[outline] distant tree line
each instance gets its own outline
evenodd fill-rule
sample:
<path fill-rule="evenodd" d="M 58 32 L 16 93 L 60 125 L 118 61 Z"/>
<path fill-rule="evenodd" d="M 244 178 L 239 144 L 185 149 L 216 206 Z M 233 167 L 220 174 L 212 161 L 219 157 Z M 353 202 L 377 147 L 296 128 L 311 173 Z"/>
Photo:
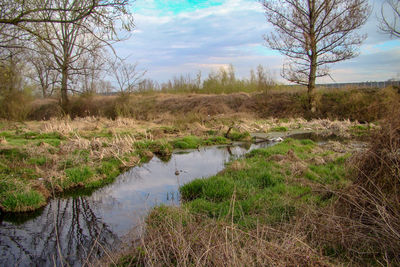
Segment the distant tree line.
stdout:
<path fill-rule="evenodd" d="M 194 77 L 189 74 L 175 77 L 161 84 L 150 79 L 144 79 L 138 83 L 137 91 L 142 93 L 147 92 L 183 93 L 224 93 L 243 92 L 268 91 L 273 86 L 277 84 L 274 76 L 267 68 L 260 65 L 254 70 L 250 70 L 250 78 L 238 78 L 233 65 L 229 65 L 228 67 L 222 67 L 209 73 L 207 77 L 203 78 L 201 71 L 198 72 L 195 77 Z"/>

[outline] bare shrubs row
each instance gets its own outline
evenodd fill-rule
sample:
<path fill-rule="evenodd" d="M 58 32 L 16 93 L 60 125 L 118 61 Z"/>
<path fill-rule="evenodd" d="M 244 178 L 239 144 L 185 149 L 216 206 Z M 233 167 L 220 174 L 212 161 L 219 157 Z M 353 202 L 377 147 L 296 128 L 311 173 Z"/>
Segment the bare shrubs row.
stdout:
<path fill-rule="evenodd" d="M 347 119 L 372 122 L 380 119 L 386 114 L 389 106 L 397 105 L 400 101 L 400 95 L 394 89 L 389 88 L 382 90 L 367 91 L 363 90 L 350 90 L 346 91 L 338 90 L 321 91 L 318 103 L 318 111 L 314 114 L 309 114 L 307 107 L 307 99 L 306 92 L 293 91 L 246 94 L 247 93 L 216 94 L 211 95 L 203 94 L 153 94 L 149 95 L 137 94 L 123 94 L 115 96 L 102 96 L 88 94 L 71 98 L 69 114 L 72 118 L 79 117 L 93 116 L 110 118 L 127 117 L 142 120 L 157 119 L 167 113 L 174 115 L 189 114 L 195 114 L 200 117 L 211 115 L 242 113 L 249 113 L 263 118 L 272 117 L 278 118 L 299 117 L 311 117 L 335 119 Z M 27 112 L 23 113 L 26 118 L 36 120 L 46 120 L 52 117 L 62 117 L 66 114 L 59 106 L 56 100 L 46 99 L 48 100 L 35 100 L 30 106 L 27 102 L 24 106 L 25 110 L 29 107 Z M 3 118 L 14 118 L 12 114 L 0 113 Z"/>

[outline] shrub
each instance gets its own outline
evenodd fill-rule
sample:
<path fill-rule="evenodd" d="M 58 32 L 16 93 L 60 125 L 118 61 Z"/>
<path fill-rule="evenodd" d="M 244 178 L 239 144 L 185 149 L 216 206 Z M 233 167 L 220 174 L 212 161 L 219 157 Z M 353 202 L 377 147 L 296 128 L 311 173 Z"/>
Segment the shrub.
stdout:
<path fill-rule="evenodd" d="M 21 91 L 11 91 L 13 92 L 2 93 L 2 96 L 0 96 L 0 117 L 12 120 L 25 120 L 30 112 L 30 102 L 32 101 L 32 97 L 29 92 Z"/>

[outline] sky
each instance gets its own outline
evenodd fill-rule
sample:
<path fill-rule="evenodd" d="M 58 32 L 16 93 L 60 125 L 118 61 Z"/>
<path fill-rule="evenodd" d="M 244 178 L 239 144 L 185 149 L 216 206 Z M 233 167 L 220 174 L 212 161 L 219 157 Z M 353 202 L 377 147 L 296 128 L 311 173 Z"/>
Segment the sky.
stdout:
<path fill-rule="evenodd" d="M 262 5 L 256 0 L 135 0 L 133 10 L 136 26 L 131 38 L 117 45 L 116 50 L 119 55 L 126 58 L 131 63 L 138 63 L 138 68 L 146 71 L 146 77 L 159 82 L 164 82 L 176 76 L 190 74 L 194 77 L 198 71 L 202 71 L 202 78 L 206 77 L 209 72 L 232 64 L 235 68 L 238 77 L 247 78 L 251 69 L 255 69 L 260 64 L 270 71 L 279 82 L 285 82 L 280 76 L 284 57 L 277 52 L 272 50 L 265 46 L 264 35 L 274 30 L 267 22 Z M 360 55 L 353 59 L 336 64 L 331 66 L 331 78 L 324 78 L 317 81 L 321 83 L 342 82 L 383 81 L 390 79 L 400 79 L 400 40 L 392 38 L 379 32 L 377 26 L 382 0 L 370 0 L 373 9 L 368 21 L 359 33 L 367 33 L 368 37 L 360 49 Z"/>

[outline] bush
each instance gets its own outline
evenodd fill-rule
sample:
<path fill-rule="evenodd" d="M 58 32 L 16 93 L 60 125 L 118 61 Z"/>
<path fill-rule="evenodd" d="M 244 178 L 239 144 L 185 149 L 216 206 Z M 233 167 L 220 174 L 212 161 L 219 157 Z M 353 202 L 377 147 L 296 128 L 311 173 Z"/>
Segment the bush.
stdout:
<path fill-rule="evenodd" d="M 0 97 L 0 117 L 12 120 L 25 120 L 30 112 L 30 102 L 32 101 L 32 97 L 29 92 L 21 91 L 16 91 L 14 92 L 8 92 L 4 93 Z"/>

